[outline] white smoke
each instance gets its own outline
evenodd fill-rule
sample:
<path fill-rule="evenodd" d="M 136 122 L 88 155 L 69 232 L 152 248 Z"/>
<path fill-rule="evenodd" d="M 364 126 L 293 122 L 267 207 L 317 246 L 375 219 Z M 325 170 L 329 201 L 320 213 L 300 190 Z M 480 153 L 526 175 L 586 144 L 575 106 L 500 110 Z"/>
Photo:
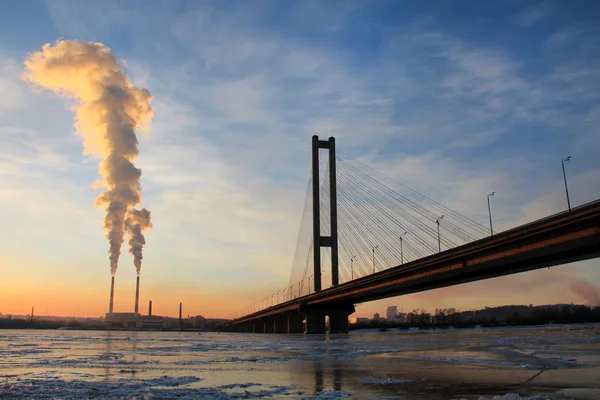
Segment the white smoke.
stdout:
<path fill-rule="evenodd" d="M 134 209 L 133 208 L 128 211 L 126 220 L 125 221 L 125 228 L 128 233 L 129 239 L 129 251 L 133 256 L 137 274 L 138 276 L 140 275 L 142 259 L 143 259 L 142 252 L 143 247 L 145 244 L 145 239 L 143 233 L 143 231 L 152 227 L 150 220 L 151 212 L 144 208 L 140 210 Z"/>
<path fill-rule="evenodd" d="M 107 189 L 97 197 L 95 204 L 105 210 L 104 226 L 109 246 L 111 275 L 115 275 L 123 242 L 126 213 L 141 202 L 140 170 L 133 165 L 138 154 L 136 130 L 149 130 L 154 111 L 149 104 L 152 98 L 148 90 L 134 87 L 116 58 L 103 43 L 61 40 L 53 44 L 45 44 L 41 50 L 28 56 L 25 61 L 24 79 L 42 88 L 50 89 L 63 97 L 74 100 L 73 108 L 76 113 L 76 130 L 84 139 L 84 154 L 101 157 L 99 172 L 103 178 L 101 186 Z"/>

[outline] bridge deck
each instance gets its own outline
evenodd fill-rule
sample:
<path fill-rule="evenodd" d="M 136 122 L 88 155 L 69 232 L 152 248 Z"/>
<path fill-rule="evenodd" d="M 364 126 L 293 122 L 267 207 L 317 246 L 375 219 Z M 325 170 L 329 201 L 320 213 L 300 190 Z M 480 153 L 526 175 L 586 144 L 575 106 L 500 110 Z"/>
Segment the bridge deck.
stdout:
<path fill-rule="evenodd" d="M 600 200 L 526 224 L 465 245 L 444 251 L 333 287 L 273 306 L 231 321 L 228 325 L 233 325 L 304 308 L 327 309 L 342 307 L 358 303 L 417 292 L 562 264 L 583 260 L 600 256 Z"/>

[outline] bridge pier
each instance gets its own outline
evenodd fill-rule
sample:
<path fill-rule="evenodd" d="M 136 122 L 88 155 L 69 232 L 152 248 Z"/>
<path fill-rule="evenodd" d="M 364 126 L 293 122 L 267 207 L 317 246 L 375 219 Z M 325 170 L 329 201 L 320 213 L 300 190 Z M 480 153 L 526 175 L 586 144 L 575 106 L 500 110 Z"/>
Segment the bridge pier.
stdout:
<path fill-rule="evenodd" d="M 264 325 L 263 321 L 259 320 L 255 320 L 253 321 L 252 322 L 252 333 L 258 334 L 259 333 L 264 333 Z"/>
<path fill-rule="evenodd" d="M 287 333 L 291 334 L 304 333 L 304 323 L 303 325 L 304 317 L 296 312 L 284 312 L 283 315 L 285 319 L 286 323 Z"/>
<path fill-rule="evenodd" d="M 318 334 L 325 333 L 326 331 L 325 316 L 326 314 L 320 310 L 306 307 L 300 307 L 299 312 L 300 314 L 305 316 L 306 320 L 306 326 L 305 333 L 310 334 Z"/>
<path fill-rule="evenodd" d="M 273 333 L 281 334 L 284 333 L 288 333 L 287 320 L 283 315 L 276 315 L 278 316 L 273 316 L 272 319 Z"/>
<path fill-rule="evenodd" d="M 325 314 L 321 313 L 317 313 L 315 314 L 306 316 L 306 329 L 305 333 L 310 334 L 317 334 L 326 333 Z"/>
<path fill-rule="evenodd" d="M 274 333 L 274 326 L 273 319 L 270 317 L 265 317 L 263 320 L 263 333 Z"/>
<path fill-rule="evenodd" d="M 353 305 L 350 306 L 345 308 L 336 309 L 328 311 L 327 314 L 329 317 L 329 333 L 334 334 L 345 333 L 349 332 L 348 316 L 355 312 L 355 309 Z"/>

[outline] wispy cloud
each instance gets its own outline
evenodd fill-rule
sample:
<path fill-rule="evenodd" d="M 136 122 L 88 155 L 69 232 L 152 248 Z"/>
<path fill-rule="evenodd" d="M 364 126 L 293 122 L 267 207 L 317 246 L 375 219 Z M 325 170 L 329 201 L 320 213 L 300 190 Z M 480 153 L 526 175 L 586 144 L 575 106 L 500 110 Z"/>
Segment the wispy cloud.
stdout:
<path fill-rule="evenodd" d="M 514 22 L 520 26 L 529 27 L 541 22 L 548 18 L 555 10 L 554 4 L 552 0 L 542 0 L 534 2 L 519 13 L 514 17 Z"/>

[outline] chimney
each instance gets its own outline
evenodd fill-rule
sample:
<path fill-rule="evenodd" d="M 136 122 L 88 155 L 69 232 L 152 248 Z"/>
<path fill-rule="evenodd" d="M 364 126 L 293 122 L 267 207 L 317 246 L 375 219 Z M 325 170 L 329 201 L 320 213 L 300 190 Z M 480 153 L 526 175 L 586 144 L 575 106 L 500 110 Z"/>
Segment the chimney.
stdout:
<path fill-rule="evenodd" d="M 148 315 L 151 316 L 152 316 L 152 300 L 150 300 L 149 303 L 149 308 Z"/>
<path fill-rule="evenodd" d="M 179 320 L 180 330 L 183 330 L 182 319 L 182 304 L 180 301 L 179 312 Z"/>
<path fill-rule="evenodd" d="M 135 306 L 134 311 L 135 314 L 139 314 L 139 289 L 140 277 L 139 275 L 137 276 L 136 285 Z"/>
<path fill-rule="evenodd" d="M 111 278 L 110 303 L 109 301 L 109 314 L 112 314 L 113 312 L 114 291 L 114 286 L 115 278 L 113 275 Z"/>

